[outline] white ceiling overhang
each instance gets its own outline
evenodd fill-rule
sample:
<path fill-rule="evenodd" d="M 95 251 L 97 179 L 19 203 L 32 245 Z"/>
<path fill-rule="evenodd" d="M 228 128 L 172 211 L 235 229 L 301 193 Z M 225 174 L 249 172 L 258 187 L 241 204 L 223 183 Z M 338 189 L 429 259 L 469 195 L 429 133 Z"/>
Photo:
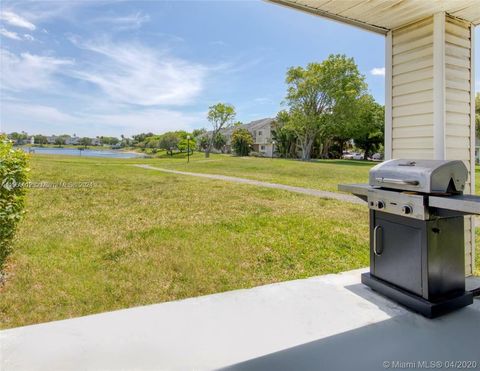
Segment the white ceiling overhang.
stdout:
<path fill-rule="evenodd" d="M 266 0 L 268 1 L 352 25 L 374 32 L 385 34 L 390 30 L 404 26 L 439 12 L 443 12 L 476 25 L 480 24 L 480 0 Z"/>

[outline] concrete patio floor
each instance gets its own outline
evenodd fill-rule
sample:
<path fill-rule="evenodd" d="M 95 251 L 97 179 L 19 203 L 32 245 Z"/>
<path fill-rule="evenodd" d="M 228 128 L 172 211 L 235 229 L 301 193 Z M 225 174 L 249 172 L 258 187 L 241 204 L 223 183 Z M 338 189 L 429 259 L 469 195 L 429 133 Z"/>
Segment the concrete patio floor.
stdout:
<path fill-rule="evenodd" d="M 476 361 L 480 369 L 480 300 L 476 299 L 473 305 L 432 321 L 417 315 L 382 297 L 360 283 L 360 275 L 363 269 L 339 274 L 328 275 L 171 302 L 0 331 L 1 370 L 196 370 L 224 368 L 247 370 L 382 370 L 398 361 Z"/>

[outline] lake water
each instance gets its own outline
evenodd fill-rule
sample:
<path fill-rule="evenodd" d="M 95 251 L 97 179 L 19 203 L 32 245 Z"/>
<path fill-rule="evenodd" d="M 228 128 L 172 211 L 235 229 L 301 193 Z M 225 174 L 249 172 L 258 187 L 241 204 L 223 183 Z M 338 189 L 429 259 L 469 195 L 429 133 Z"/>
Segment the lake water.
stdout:
<path fill-rule="evenodd" d="M 99 150 L 89 149 L 81 150 L 74 148 L 61 148 L 39 147 L 21 147 L 26 152 L 33 151 L 37 154 L 62 155 L 80 156 L 91 157 L 116 158 L 133 158 L 142 157 L 145 155 L 141 154 L 131 153 L 114 150 Z"/>

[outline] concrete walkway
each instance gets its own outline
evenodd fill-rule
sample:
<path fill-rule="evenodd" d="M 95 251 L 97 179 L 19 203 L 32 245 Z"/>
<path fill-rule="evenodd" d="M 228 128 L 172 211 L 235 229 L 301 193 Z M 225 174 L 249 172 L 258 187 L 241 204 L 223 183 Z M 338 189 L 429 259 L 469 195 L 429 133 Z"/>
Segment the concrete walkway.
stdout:
<path fill-rule="evenodd" d="M 340 193 L 324 191 L 313 189 L 266 182 L 236 177 L 212 174 L 198 173 L 180 171 L 155 167 L 148 165 L 139 164 L 134 166 L 146 169 L 181 175 L 192 176 L 225 181 L 252 185 L 269 188 L 285 190 L 287 191 L 309 195 L 327 199 L 331 199 L 353 203 L 358 204 L 365 205 L 365 202 L 354 196 Z"/>
<path fill-rule="evenodd" d="M 360 283 L 360 275 L 364 270 L 347 272 L 291 281 L 177 301 L 128 309 L 71 319 L 0 331 L 0 370 L 7 371 L 132 370 L 208 370 L 226 367 L 244 370 L 385 370 L 384 362 L 403 361 L 459 360 L 480 362 L 478 339 L 480 332 L 480 301 L 476 299 L 473 305 L 437 319 L 429 320 L 407 310 L 377 294 Z"/>

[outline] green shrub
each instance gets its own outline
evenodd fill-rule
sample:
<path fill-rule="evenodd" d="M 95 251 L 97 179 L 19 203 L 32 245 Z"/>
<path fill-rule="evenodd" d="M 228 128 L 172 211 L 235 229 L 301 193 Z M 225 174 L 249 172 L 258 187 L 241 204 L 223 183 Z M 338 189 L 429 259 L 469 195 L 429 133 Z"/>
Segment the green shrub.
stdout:
<path fill-rule="evenodd" d="M 234 152 L 237 156 L 248 156 L 251 150 L 254 143 L 253 138 L 251 134 L 247 129 L 241 128 L 236 128 L 233 132 L 231 138 L 231 145 Z"/>
<path fill-rule="evenodd" d="M 5 135 L 0 135 L 0 269 L 2 268 L 6 258 L 11 249 L 11 242 L 14 235 L 16 226 L 24 211 L 24 201 L 26 189 L 23 185 L 27 180 L 27 156 L 22 150 L 14 149 L 12 142 L 7 139 Z"/>

